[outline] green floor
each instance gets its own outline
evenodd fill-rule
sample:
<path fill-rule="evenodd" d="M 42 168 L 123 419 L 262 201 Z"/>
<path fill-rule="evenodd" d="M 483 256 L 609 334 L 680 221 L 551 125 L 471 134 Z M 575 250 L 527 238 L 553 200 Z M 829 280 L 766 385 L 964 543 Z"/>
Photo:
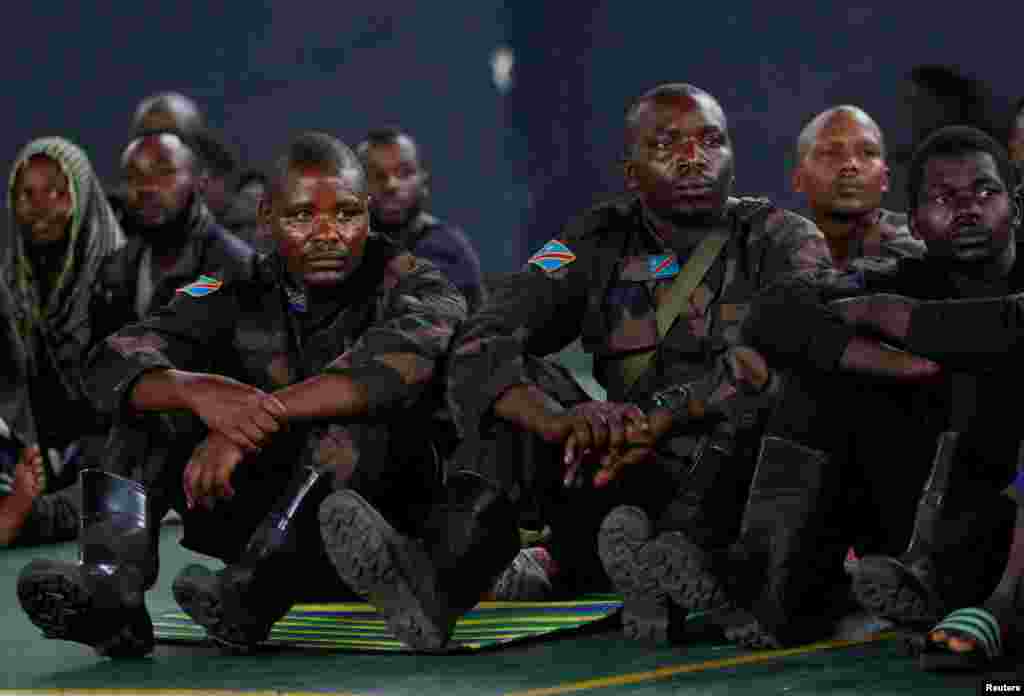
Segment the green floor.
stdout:
<path fill-rule="evenodd" d="M 0 690 L 124 690 L 135 693 L 156 689 L 189 690 L 308 691 L 425 696 L 470 694 L 657 693 L 690 694 L 906 694 L 983 693 L 981 676 L 939 676 L 919 672 L 896 640 L 793 655 L 742 653 L 711 637 L 673 648 L 656 648 L 622 638 L 613 620 L 586 633 L 468 655 L 436 656 L 324 652 L 292 650 L 261 653 L 253 656 L 230 656 L 206 646 L 160 645 L 149 659 L 115 662 L 97 657 L 85 646 L 43 639 L 20 610 L 15 593 L 15 579 L 20 569 L 33 557 L 74 559 L 78 550 L 74 543 L 55 547 L 0 551 L 0 650 L 5 668 Z M 175 608 L 170 589 L 172 578 L 185 563 L 202 559 L 176 545 L 181 527 L 169 526 L 163 531 L 162 568 L 158 584 L 148 598 L 152 613 Z M 585 372 L 587 360 L 572 349 L 563 354 L 563 362 L 578 372 Z M 582 383 L 594 396 L 601 397 L 600 387 L 586 378 Z M 758 663 L 742 663 L 757 654 Z"/>
<path fill-rule="evenodd" d="M 15 577 L 26 562 L 38 556 L 74 559 L 77 549 L 74 545 L 0 551 L 0 614 L 3 618 L 0 646 L 5 668 L 0 689 L 91 689 L 140 691 L 148 689 L 222 689 L 342 692 L 364 694 L 428 694 L 581 693 L 615 694 L 622 693 L 729 694 L 739 691 L 761 694 L 843 694 L 966 693 L 982 682 L 974 676 L 949 677 L 919 673 L 894 641 L 788 656 L 767 656 L 762 663 L 729 665 L 750 655 L 706 638 L 688 647 L 656 648 L 622 639 L 613 624 L 579 635 L 469 655 L 448 656 L 336 653 L 290 650 L 247 656 L 224 655 L 212 647 L 159 645 L 151 658 L 135 661 L 112 661 L 100 658 L 82 645 L 42 639 L 20 610 L 15 594 Z M 181 527 L 167 526 L 163 533 L 161 577 L 148 602 L 153 612 L 174 607 L 169 584 L 179 568 L 198 557 L 175 544 Z"/>

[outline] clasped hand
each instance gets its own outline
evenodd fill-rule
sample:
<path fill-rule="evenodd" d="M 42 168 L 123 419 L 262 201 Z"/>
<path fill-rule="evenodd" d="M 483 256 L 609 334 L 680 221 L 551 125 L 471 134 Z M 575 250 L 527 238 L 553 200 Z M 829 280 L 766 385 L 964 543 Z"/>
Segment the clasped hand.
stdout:
<path fill-rule="evenodd" d="M 658 435 L 650 419 L 635 404 L 599 401 L 588 401 L 580 404 L 553 418 L 547 440 L 563 443 L 564 485 L 579 484 L 584 464 L 595 464 L 597 469 L 593 481 L 596 487 L 607 485 L 624 467 L 641 462 L 651 455 Z"/>
<path fill-rule="evenodd" d="M 185 469 L 183 482 L 186 499 L 189 509 L 198 504 L 210 508 L 218 498 L 230 498 L 235 494 L 229 479 L 237 466 L 246 456 L 259 452 L 286 425 L 287 413 L 285 407 L 276 397 L 257 388 L 226 377 L 204 374 L 196 378 L 187 387 L 187 396 L 192 410 L 209 428 L 209 435 L 195 450 Z"/>
<path fill-rule="evenodd" d="M 233 379 L 216 375 L 203 374 L 187 386 L 187 395 L 192 411 L 207 425 L 211 432 L 218 432 L 246 452 L 258 452 L 284 426 L 287 416 L 286 408 L 276 397 L 261 390 Z"/>

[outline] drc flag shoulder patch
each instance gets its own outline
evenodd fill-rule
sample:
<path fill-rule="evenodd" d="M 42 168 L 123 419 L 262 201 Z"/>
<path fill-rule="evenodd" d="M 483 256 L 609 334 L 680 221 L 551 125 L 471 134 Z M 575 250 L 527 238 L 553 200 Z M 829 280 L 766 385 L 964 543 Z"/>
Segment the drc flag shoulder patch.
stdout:
<path fill-rule="evenodd" d="M 563 243 L 557 240 L 551 240 L 538 250 L 527 262 L 537 266 L 545 271 L 550 272 L 557 270 L 576 260 L 576 255 Z"/>
<path fill-rule="evenodd" d="M 215 292 L 221 288 L 223 283 L 220 279 L 205 275 L 201 275 L 197 280 L 187 285 L 177 289 L 175 293 L 185 294 L 191 297 L 197 298 L 206 296 Z"/>
<path fill-rule="evenodd" d="M 680 269 L 677 257 L 673 254 L 666 254 L 664 255 L 653 255 L 648 257 L 648 270 L 653 278 L 666 278 L 675 276 L 679 273 Z"/>

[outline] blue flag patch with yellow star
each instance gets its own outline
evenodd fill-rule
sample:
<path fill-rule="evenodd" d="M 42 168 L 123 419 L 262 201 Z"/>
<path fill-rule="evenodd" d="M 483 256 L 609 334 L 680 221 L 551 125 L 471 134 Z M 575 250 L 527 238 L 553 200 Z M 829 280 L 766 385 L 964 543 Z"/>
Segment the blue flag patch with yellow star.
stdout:
<path fill-rule="evenodd" d="M 207 275 L 201 275 L 198 279 L 192 283 L 177 289 L 176 293 L 186 294 L 193 298 L 203 297 L 213 293 L 220 289 L 224 283 L 221 280 Z"/>
<path fill-rule="evenodd" d="M 546 244 L 528 260 L 528 264 L 533 264 L 548 272 L 552 272 L 561 268 L 576 260 L 576 255 L 563 243 L 557 240 L 551 240 Z"/>
<path fill-rule="evenodd" d="M 653 255 L 648 257 L 648 268 L 651 274 L 655 278 L 665 278 L 672 277 L 678 274 L 680 269 L 677 257 L 673 254 L 667 254 L 663 255 Z"/>

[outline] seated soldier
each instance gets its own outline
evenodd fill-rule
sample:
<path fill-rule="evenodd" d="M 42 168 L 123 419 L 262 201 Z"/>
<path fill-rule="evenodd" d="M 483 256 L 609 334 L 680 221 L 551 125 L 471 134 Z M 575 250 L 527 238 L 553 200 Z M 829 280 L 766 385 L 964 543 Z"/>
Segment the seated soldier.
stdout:
<path fill-rule="evenodd" d="M 844 105 L 831 108 L 817 115 L 802 129 L 797 142 L 796 163 L 792 178 L 793 190 L 806 196 L 811 218 L 828 241 L 833 263 L 839 270 L 845 270 L 860 257 L 889 258 L 922 257 L 925 250 L 923 244 L 909 233 L 905 214 L 892 212 L 881 207 L 882 196 L 889 190 L 888 167 L 885 160 L 885 142 L 880 128 L 870 116 L 857 107 Z"/>
<path fill-rule="evenodd" d="M 253 249 L 218 224 L 203 200 L 201 161 L 195 150 L 191 136 L 175 131 L 157 131 L 137 136 L 125 148 L 121 159 L 123 226 L 129 237 L 128 243 L 103 266 L 92 311 L 102 323 L 99 336 L 104 337 L 126 325 L 138 321 L 173 298 L 177 289 L 202 274 L 211 275 L 224 282 L 251 277 L 256 257 Z"/>
<path fill-rule="evenodd" d="M 123 235 L 84 151 L 62 138 L 44 138 L 28 143 L 17 156 L 11 172 L 8 205 L 12 234 L 12 258 L 6 268 L 1 312 L 7 330 L 6 347 L 11 353 L 6 364 L 12 384 L 6 407 L 14 418 L 6 424 L 23 447 L 37 446 L 43 458 L 44 491 L 55 494 L 26 498 L 21 488 L 21 505 L 10 506 L 0 522 L 0 536 L 5 546 L 73 538 L 78 521 L 65 489 L 76 480 L 79 466 L 95 466 L 101 456 L 110 422 L 95 410 L 86 397 L 82 371 L 88 349 L 100 336 L 101 330 L 90 304 L 101 265 L 124 243 Z"/>
<path fill-rule="evenodd" d="M 1017 176 L 1004 148 L 985 133 L 969 127 L 948 127 L 935 132 L 916 150 L 908 173 L 909 229 L 927 245 L 924 259 L 903 259 L 892 269 L 863 275 L 868 292 L 891 293 L 841 300 L 826 308 L 819 288 L 801 294 L 795 286 L 758 300 L 745 336 L 772 356 L 800 355 L 819 327 L 840 319 L 868 335 L 878 336 L 902 350 L 934 361 L 948 377 L 923 390 L 919 410 L 939 436 L 932 467 L 918 473 L 920 496 L 908 547 L 898 556 L 873 555 L 859 560 L 854 571 L 854 591 L 864 608 L 908 626 L 932 624 L 953 606 L 981 607 L 951 614 L 932 635 L 921 661 L 927 666 L 949 663 L 975 666 L 1000 654 L 1022 608 L 1019 538 L 1011 550 L 1010 562 L 1004 567 L 1014 515 L 1021 516 L 999 493 L 1014 476 L 1021 442 L 1016 414 L 1003 405 L 1019 391 L 1020 377 L 1014 361 L 1021 343 L 1019 294 L 1024 288 L 1024 271 L 1016 235 L 1021 222 L 1021 202 L 1014 194 Z M 891 521 L 914 511 L 908 496 L 893 499 L 878 513 Z M 889 459 L 874 463 L 875 469 L 893 469 Z M 892 479 L 880 473 L 875 479 L 884 488 Z M 784 333 L 774 328 L 782 320 L 790 330 Z"/>
<path fill-rule="evenodd" d="M 480 261 L 477 251 L 462 230 L 431 215 L 424 208 L 428 198 L 430 177 L 420 148 L 410 135 L 394 129 L 383 129 L 370 132 L 356 149 L 366 169 L 373 201 L 371 211 L 374 227 L 395 239 L 416 255 L 430 260 L 438 266 L 466 297 L 471 313 L 479 306 L 484 292 Z"/>
<path fill-rule="evenodd" d="M 254 251 L 215 222 L 199 194 L 201 180 L 190 144 L 177 133 L 160 132 L 135 138 L 125 149 L 122 160 L 124 228 L 132 233 L 129 241 L 103 259 L 90 285 L 79 296 L 87 305 L 92 344 L 124 326 L 137 321 L 174 297 L 176 289 L 201 274 L 224 281 L 252 277 L 256 258 Z M 23 532 L 12 526 L 11 533 L 21 535 L 19 543 L 38 543 L 73 539 L 78 533 L 78 503 L 81 493 L 74 485 L 78 467 L 71 467 L 63 479 L 67 487 L 36 499 Z M 110 209 L 105 200 L 93 206 L 105 214 Z M 39 407 L 35 413 L 58 414 L 58 409 Z M 103 447 L 106 437 L 105 430 L 94 447 Z M 58 420 L 62 425 L 76 421 L 62 417 Z M 109 225 L 118 226 L 111 216 Z"/>
<path fill-rule="evenodd" d="M 808 220 L 760 200 L 732 198 L 733 152 L 724 112 L 712 95 L 685 83 L 655 87 L 635 101 L 626 115 L 625 179 L 630 193 L 587 211 L 530 259 L 522 271 L 496 281 L 481 309 L 467 321 L 455 341 L 449 370 L 450 397 L 466 440 L 461 460 L 516 497 L 517 513 L 539 507 L 552 528 L 551 550 L 564 591 L 608 590 L 609 582 L 625 596 L 624 627 L 629 636 L 671 638 L 687 611 L 714 608 L 721 597 L 703 591 L 700 578 L 686 576 L 682 566 L 662 562 L 661 535 L 683 529 L 713 548 L 735 539 L 747 488 L 762 510 L 775 505 L 773 485 L 817 508 L 817 491 L 803 485 L 800 475 L 820 477 L 826 462 L 822 454 L 775 437 L 771 447 L 761 447 L 762 415 L 770 411 L 779 383 L 757 353 L 739 344 L 739 328 L 755 291 L 785 278 L 809 276 L 823 282 L 836 276 L 823 237 Z M 594 377 L 608 393 L 608 402 L 570 399 L 530 374 L 533 359 L 558 351 L 581 336 L 584 349 L 594 354 Z M 759 531 L 764 532 L 775 522 L 765 517 Z M 756 461 L 761 478 L 751 482 Z M 814 527 L 814 517 L 795 523 Z M 901 370 L 908 361 L 889 361 Z"/>
<path fill-rule="evenodd" d="M 834 266 L 857 277 L 858 269 L 892 265 L 900 258 L 924 256 L 925 245 L 908 231 L 906 215 L 881 208 L 882 196 L 889 191 L 889 170 L 883 133 L 873 118 L 857 107 L 845 105 L 830 108 L 814 117 L 802 130 L 796 143 L 796 163 L 792 177 L 793 191 L 804 194 L 811 218 L 827 239 Z M 846 399 L 841 410 L 828 415 L 840 425 L 847 420 L 849 428 L 832 427 L 832 449 L 844 448 L 851 459 L 894 456 L 893 442 L 909 445 L 912 436 L 905 424 L 905 414 L 913 409 L 912 396 L 902 385 L 857 374 L 835 379 L 835 388 L 843 391 Z M 873 504 L 866 490 L 870 483 L 850 481 L 846 488 L 846 498 L 859 498 L 860 505 L 850 504 L 862 527 L 852 545 L 849 560 L 856 563 L 856 552 L 892 552 L 893 520 L 881 520 L 869 512 Z M 920 487 L 914 470 L 910 490 Z M 867 432 L 874 434 L 870 439 L 858 436 Z"/>
<path fill-rule="evenodd" d="M 148 433 L 150 449 L 128 451 L 128 457 L 144 464 L 141 484 L 99 471 L 84 472 L 80 563 L 34 561 L 19 575 L 18 596 L 27 614 L 49 637 L 82 642 L 109 656 L 141 655 L 153 649 L 153 631 L 143 598 L 156 579 L 158 525 L 169 506 L 183 512 L 185 546 L 225 560 L 227 568 L 216 572 L 192 564 L 172 584 L 177 602 L 218 643 L 246 649 L 264 640 L 275 622 L 299 599 L 337 597 L 343 582 L 377 605 L 398 637 L 414 648 L 442 648 L 450 634 L 450 605 L 478 598 L 501 569 L 482 562 L 500 540 L 489 531 L 487 514 L 501 500 L 471 476 L 449 474 L 444 499 L 437 506 L 438 464 L 430 446 L 431 379 L 458 323 L 465 318 L 465 301 L 437 269 L 370 231 L 365 175 L 355 154 L 331 136 L 310 132 L 295 139 L 277 164 L 261 214 L 277 241 L 277 253 L 262 259 L 253 279 L 226 281 L 204 276 L 180 289 L 175 300 L 147 319 L 106 339 L 91 356 L 91 396 L 125 425 Z M 188 410 L 206 425 L 205 436 L 184 438 L 165 431 L 164 413 Z M 462 595 L 445 585 L 434 559 L 460 565 Z"/>

